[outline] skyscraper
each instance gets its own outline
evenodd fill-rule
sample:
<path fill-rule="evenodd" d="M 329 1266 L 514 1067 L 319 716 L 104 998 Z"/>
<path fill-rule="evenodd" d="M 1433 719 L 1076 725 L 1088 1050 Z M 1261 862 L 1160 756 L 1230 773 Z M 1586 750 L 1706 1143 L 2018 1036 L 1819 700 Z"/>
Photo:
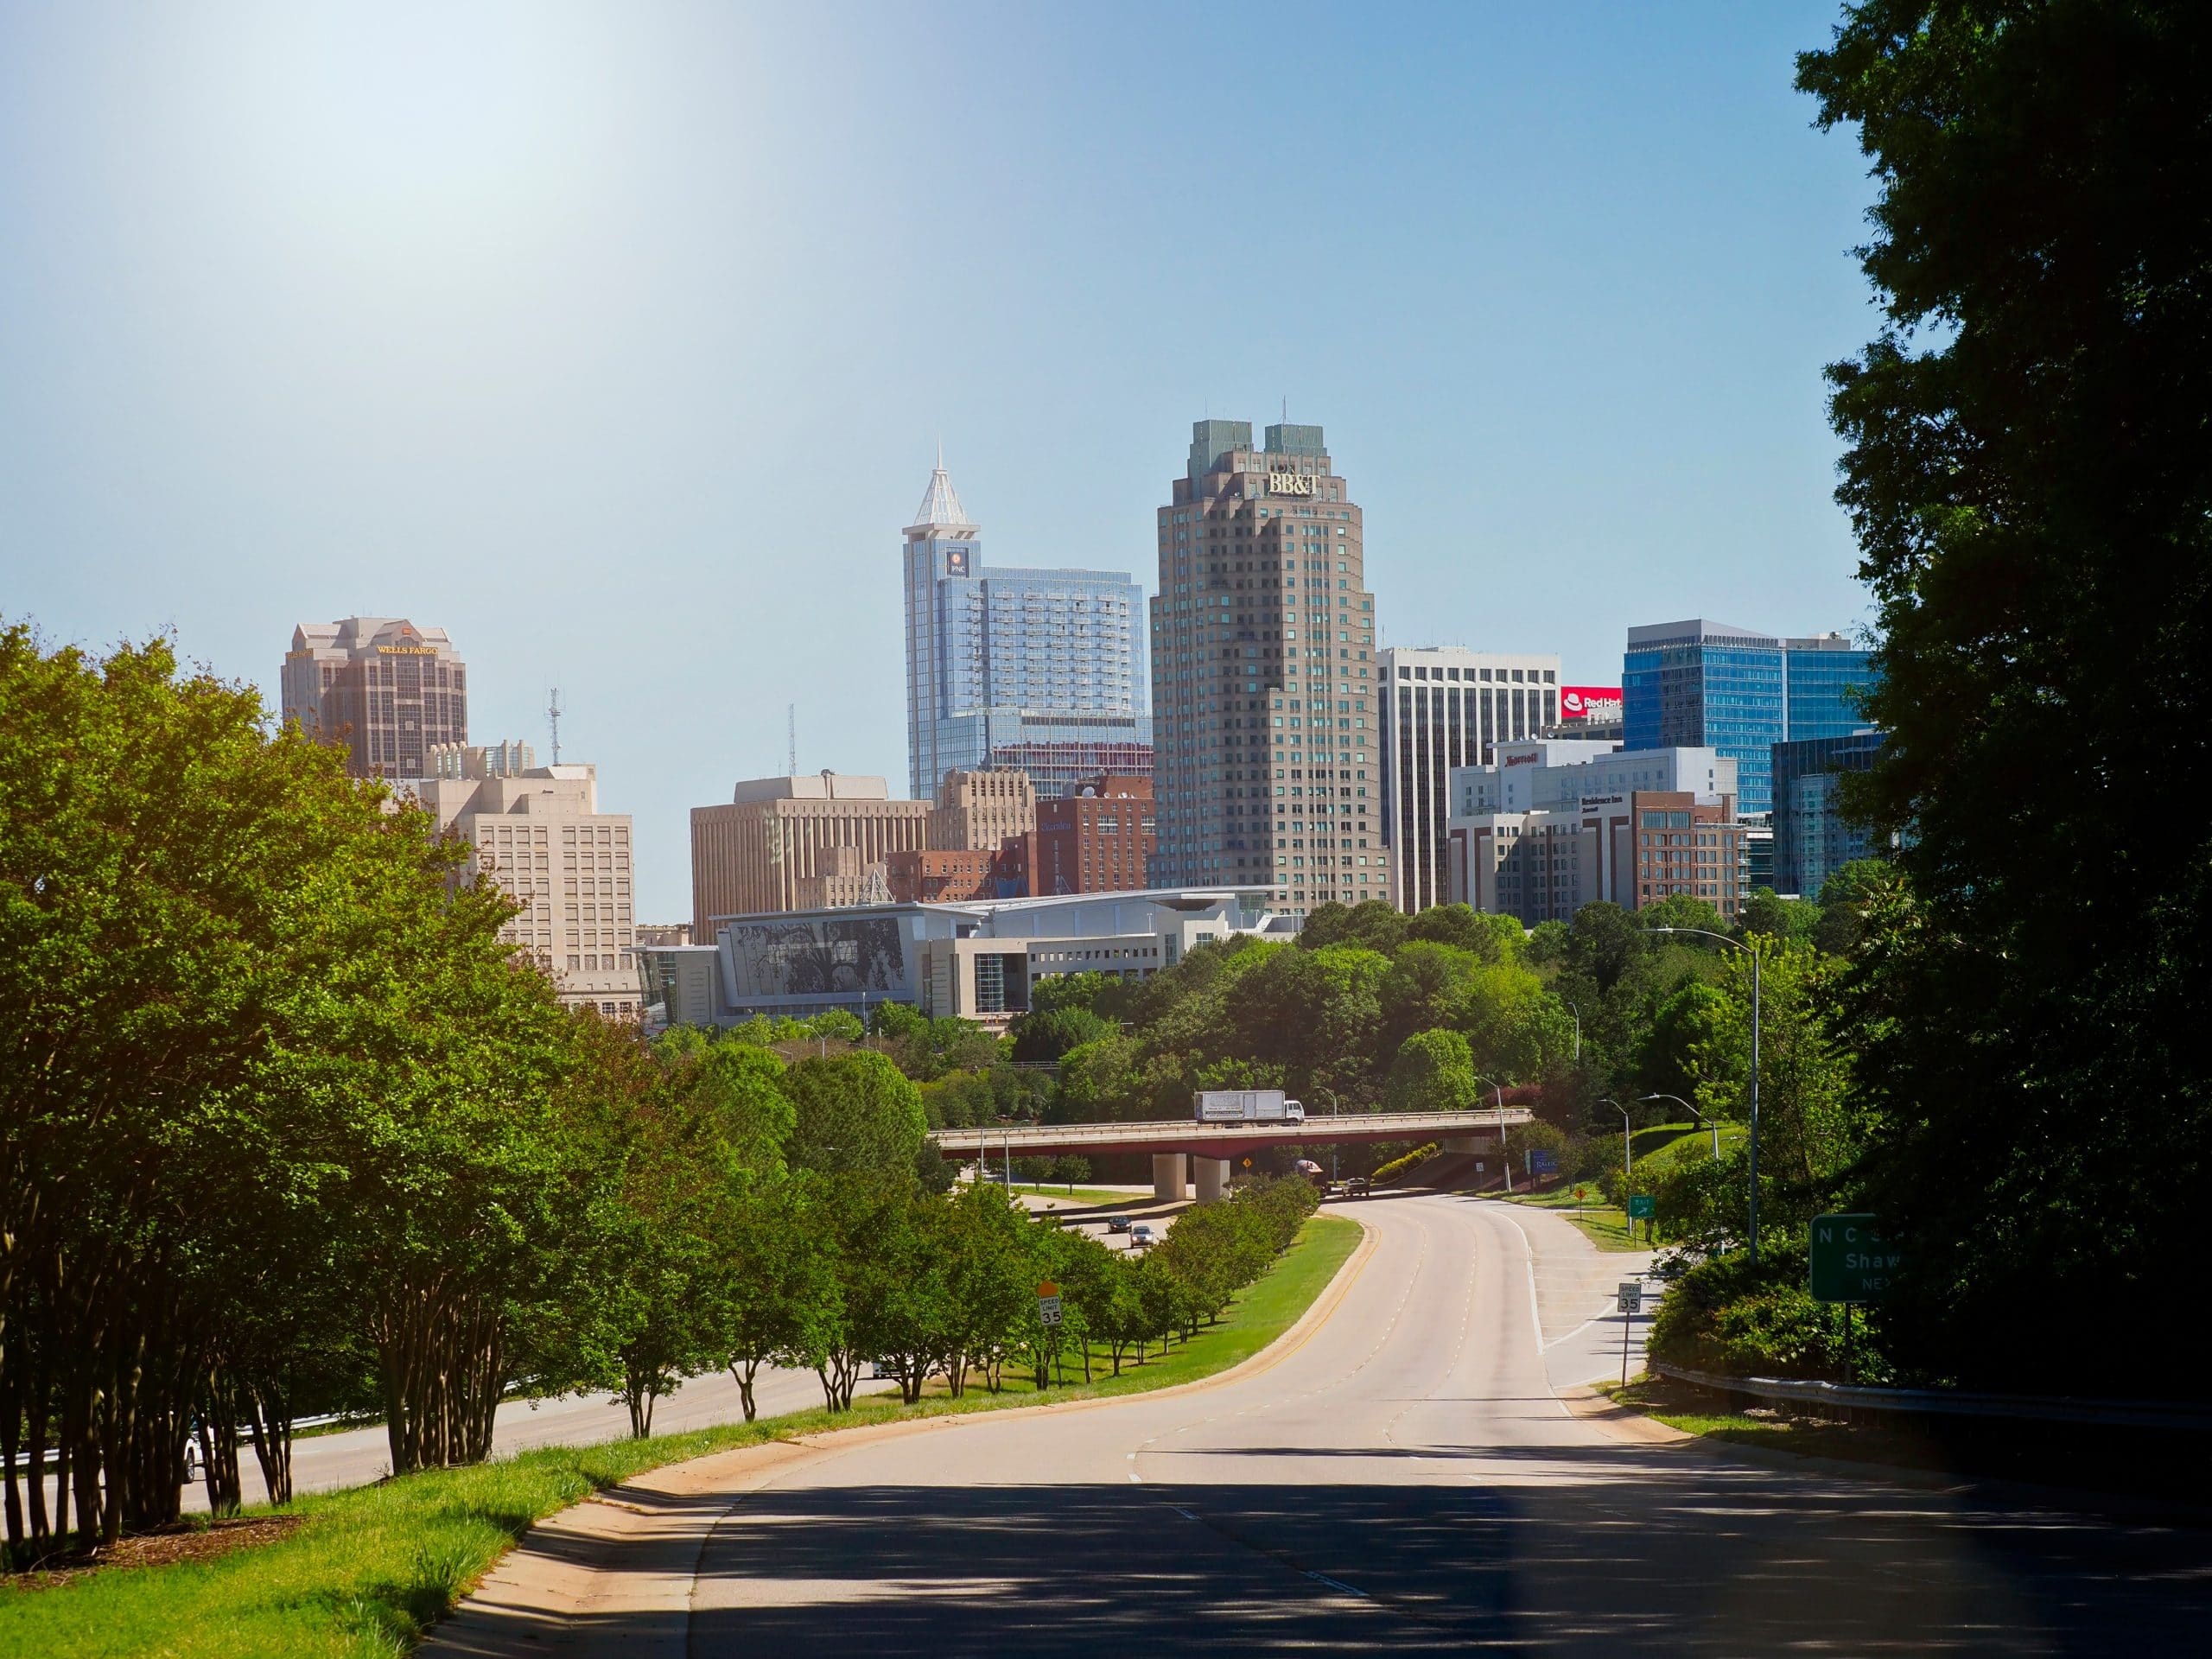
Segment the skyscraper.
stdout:
<path fill-rule="evenodd" d="M 1828 877 L 1849 861 L 1873 855 L 1875 846 L 1863 828 L 1847 820 L 1841 810 L 1840 789 L 1845 773 L 1870 771 L 1878 760 L 1883 741 L 1880 732 L 1862 727 L 1847 735 L 1802 738 L 1773 747 L 1773 867 L 1770 883 L 1778 893 L 1817 899 Z"/>
<path fill-rule="evenodd" d="M 933 800 L 947 772 L 1014 767 L 1027 772 L 1039 798 L 1060 797 L 1100 771 L 1149 772 L 1152 759 L 1140 587 L 1127 575 L 1075 569 L 986 569 L 981 563 L 981 528 L 969 518 L 941 463 L 936 469 L 903 548 L 911 793 L 915 800 Z"/>
<path fill-rule="evenodd" d="M 281 672 L 282 717 L 318 740 L 347 749 L 347 771 L 356 777 L 422 778 L 429 775 L 435 747 L 467 744 L 466 670 L 443 628 L 417 628 L 407 620 L 356 616 L 334 623 L 298 625 Z"/>
<path fill-rule="evenodd" d="M 1186 469 L 1158 515 L 1160 590 L 1152 605 L 1158 843 L 1151 880 L 1156 885 L 1224 883 L 1267 887 L 1275 906 L 1301 917 L 1320 902 L 1390 898 L 1389 861 L 1383 849 L 1373 594 L 1364 587 L 1361 513 L 1326 452 L 1321 427 L 1281 423 L 1266 429 L 1264 448 L 1255 449 L 1249 422 L 1196 422 Z"/>
<path fill-rule="evenodd" d="M 1534 736 L 1560 718 L 1559 658 L 1554 655 L 1509 655 L 1451 647 L 1395 647 L 1379 652 L 1381 742 L 1384 840 L 1395 861 L 1395 903 L 1409 913 L 1449 901 L 1447 836 L 1452 769 L 1490 763 L 1497 743 Z"/>
<path fill-rule="evenodd" d="M 1630 628 L 1623 675 L 1625 747 L 1631 750 L 1707 745 L 1738 762 L 1739 809 L 1745 814 L 1765 814 L 1772 808 L 1771 750 L 1775 744 L 1796 739 L 1847 735 L 1865 724 L 1853 705 L 1853 692 L 1872 683 L 1871 654 L 1837 633 L 1788 639 L 1722 623 L 1694 620 Z"/>

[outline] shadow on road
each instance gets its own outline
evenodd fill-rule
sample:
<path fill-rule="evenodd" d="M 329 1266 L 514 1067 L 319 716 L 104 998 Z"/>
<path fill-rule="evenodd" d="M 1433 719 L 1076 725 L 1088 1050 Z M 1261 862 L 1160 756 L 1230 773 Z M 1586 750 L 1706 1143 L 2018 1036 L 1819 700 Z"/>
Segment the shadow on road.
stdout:
<path fill-rule="evenodd" d="M 688 1635 L 693 1656 L 852 1650 L 905 1654 L 1057 1653 L 1087 1642 L 1115 1655 L 1435 1652 L 2169 1654 L 2199 1650 L 2212 1624 L 2212 1537 L 2202 1531 L 1981 1508 L 1955 1495 L 1908 1493 L 1628 1447 L 1519 1448 L 1490 1446 L 1401 1453 L 1439 1463 L 1438 1484 L 1205 1484 L 1172 1478 L 1179 1456 L 1160 1458 L 1166 1480 L 1140 1486 L 839 1487 L 761 1491 L 736 1503 L 702 1548 Z M 616 1616 L 586 1624 L 590 1652 L 669 1637 L 669 1619 Z M 1345 1475 L 1363 1453 L 1289 1446 L 1240 1455 L 1344 1460 Z M 705 1532 L 719 1502 L 640 1496 L 639 1501 L 687 1511 Z M 1494 1459 L 1487 1480 L 1468 1484 L 1458 1459 Z"/>

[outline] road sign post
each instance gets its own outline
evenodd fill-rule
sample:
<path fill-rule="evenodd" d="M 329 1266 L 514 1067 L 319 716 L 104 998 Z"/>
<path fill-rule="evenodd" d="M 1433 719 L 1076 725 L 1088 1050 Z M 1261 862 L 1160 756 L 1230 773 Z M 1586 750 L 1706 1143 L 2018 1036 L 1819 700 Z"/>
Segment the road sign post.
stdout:
<path fill-rule="evenodd" d="M 1040 1321 L 1047 1327 L 1058 1326 L 1062 1321 L 1063 1306 L 1058 1287 L 1052 1281 L 1040 1282 L 1037 1288 Z"/>
<path fill-rule="evenodd" d="M 1621 1381 L 1624 1388 L 1627 1382 L 1630 1328 L 1632 1319 L 1640 1313 L 1643 1287 L 1640 1281 L 1619 1281 L 1617 1291 L 1618 1309 L 1623 1317 L 1623 1349 Z"/>
<path fill-rule="evenodd" d="M 1649 1194 L 1630 1194 L 1626 1200 L 1626 1216 L 1631 1237 L 1635 1220 L 1644 1220 L 1647 1224 L 1647 1240 L 1651 1230 L 1651 1223 L 1656 1219 L 1656 1196 Z"/>
<path fill-rule="evenodd" d="M 1815 1217 L 1810 1227 L 1809 1292 L 1815 1300 L 1848 1304 L 1878 1302 L 1885 1299 L 1904 1257 L 1881 1234 L 1878 1217 L 1870 1213 L 1838 1213 Z"/>

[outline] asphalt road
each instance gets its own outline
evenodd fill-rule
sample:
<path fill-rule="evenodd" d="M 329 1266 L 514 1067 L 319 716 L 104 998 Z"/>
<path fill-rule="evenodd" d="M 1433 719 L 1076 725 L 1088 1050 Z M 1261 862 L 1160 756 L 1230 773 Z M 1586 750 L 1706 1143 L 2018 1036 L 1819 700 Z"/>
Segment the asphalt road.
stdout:
<path fill-rule="evenodd" d="M 702 1541 L 674 1555 L 693 1576 L 663 1617 L 625 1611 L 620 1558 L 596 1563 L 616 1592 L 594 1592 L 558 1630 L 565 1651 L 730 1656 L 837 1650 L 895 1654 L 1055 1653 L 1091 1643 L 1102 1653 L 1447 1652 L 2161 1654 L 2204 1650 L 2212 1636 L 2212 1536 L 2200 1529 L 2022 1506 L 2023 1501 L 1628 1440 L 1565 1408 L 1554 1391 L 1563 1372 L 1618 1370 L 1618 1322 L 1581 1326 L 1629 1257 L 1597 1257 L 1563 1220 L 1493 1203 L 1435 1195 L 1359 1205 L 1377 1246 L 1335 1313 L 1283 1362 L 1211 1390 L 1122 1402 L 1094 1411 L 960 1420 L 956 1432 L 826 1440 L 768 1473 L 683 1498 Z M 484 1652 L 500 1650 L 497 1620 L 457 1626 Z"/>
<path fill-rule="evenodd" d="M 628 1412 L 618 1397 L 596 1393 L 537 1401 L 510 1401 L 495 1414 L 493 1452 L 501 1456 L 541 1446 L 587 1444 L 628 1436 Z M 386 1430 L 381 1425 L 302 1438 L 295 1441 L 295 1490 L 302 1494 L 366 1484 L 389 1474 L 391 1463 Z M 675 1393 L 659 1402 L 652 1421 L 654 1433 L 667 1433 L 743 1421 L 742 1402 L 736 1384 L 726 1371 L 687 1379 Z M 806 1409 L 822 1404 L 821 1383 L 811 1370 L 766 1370 L 755 1382 L 758 1413 L 765 1417 Z M 244 1500 L 250 1504 L 265 1501 L 265 1489 L 250 1444 L 239 1449 Z M 207 1509 L 205 1484 L 196 1479 L 183 1490 L 185 1510 L 196 1513 Z M 863 1381 L 855 1391 L 864 1393 L 896 1388 L 895 1382 Z"/>

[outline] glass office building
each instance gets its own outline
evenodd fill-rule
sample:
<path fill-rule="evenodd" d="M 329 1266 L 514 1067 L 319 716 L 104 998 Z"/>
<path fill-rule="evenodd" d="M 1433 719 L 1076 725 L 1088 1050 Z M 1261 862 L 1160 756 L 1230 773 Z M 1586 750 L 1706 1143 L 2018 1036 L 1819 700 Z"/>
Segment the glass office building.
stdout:
<path fill-rule="evenodd" d="M 1845 736 L 1864 726 L 1854 694 L 1872 682 L 1871 653 L 1836 634 L 1787 639 L 1722 623 L 1697 620 L 1630 628 L 1623 670 L 1624 745 L 1630 750 L 1707 746 L 1738 761 L 1740 813 L 1765 814 L 1773 807 L 1772 753 L 1775 745 L 1796 740 Z"/>
<path fill-rule="evenodd" d="M 1774 870 L 1772 884 L 1777 892 L 1816 899 L 1829 877 L 1847 862 L 1872 855 L 1874 848 L 1864 831 L 1846 822 L 1839 807 L 1843 775 L 1872 769 L 1884 741 L 1879 732 L 1864 727 L 1849 734 L 1779 743 L 1772 750 L 1774 801 Z"/>
<path fill-rule="evenodd" d="M 1141 590 L 1126 574 L 1084 570 L 987 568 L 981 562 L 980 528 L 968 518 L 942 465 L 936 468 L 916 521 L 905 531 L 904 566 L 911 791 L 915 799 L 931 799 L 948 771 L 1013 766 L 1029 772 L 1039 798 L 1058 798 L 1102 770 L 1149 774 L 1151 734 Z"/>

